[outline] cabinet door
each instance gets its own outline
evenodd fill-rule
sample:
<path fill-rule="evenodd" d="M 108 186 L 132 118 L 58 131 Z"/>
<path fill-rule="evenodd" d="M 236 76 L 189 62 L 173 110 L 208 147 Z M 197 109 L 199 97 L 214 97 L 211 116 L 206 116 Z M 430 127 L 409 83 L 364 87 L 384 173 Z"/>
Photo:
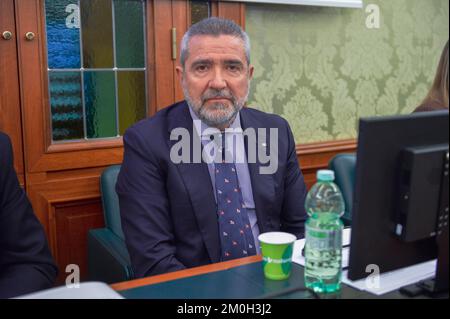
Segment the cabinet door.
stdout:
<path fill-rule="evenodd" d="M 14 0 L 4 0 L 0 2 L 0 131 L 8 134 L 12 142 L 14 153 L 14 165 L 18 175 L 21 184 L 23 187 L 25 183 L 24 176 L 23 153 L 21 123 L 19 85 L 17 55 L 17 43 L 19 40 L 15 25 L 14 4 Z"/>
<path fill-rule="evenodd" d="M 121 162 L 121 136 L 126 128 L 138 120 L 146 117 L 151 109 L 151 99 L 147 99 L 151 79 L 148 79 L 147 67 L 146 36 L 153 30 L 146 30 L 146 3 L 142 0 L 32 0 L 28 1 L 15 1 L 18 20 L 18 33 L 22 36 L 18 46 L 21 76 L 22 106 L 24 118 L 24 137 L 27 153 L 27 173 L 49 172 L 90 167 L 99 167 Z"/>

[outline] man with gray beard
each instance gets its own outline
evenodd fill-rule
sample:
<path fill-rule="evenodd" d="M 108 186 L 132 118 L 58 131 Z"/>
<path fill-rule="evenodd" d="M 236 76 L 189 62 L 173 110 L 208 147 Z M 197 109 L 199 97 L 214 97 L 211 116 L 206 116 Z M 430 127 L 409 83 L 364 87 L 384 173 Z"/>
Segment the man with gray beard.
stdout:
<path fill-rule="evenodd" d="M 271 231 L 285 231 L 302 238 L 306 216 L 304 205 L 306 189 L 296 156 L 295 143 L 288 123 L 278 115 L 267 114 L 245 106 L 253 73 L 253 67 L 250 63 L 250 44 L 247 34 L 234 22 L 217 18 L 208 18 L 192 26 L 183 37 L 181 45 L 180 64 L 176 69 L 183 88 L 185 100 L 168 107 L 128 129 L 124 136 L 124 158 L 116 187 L 120 203 L 122 225 L 135 274 L 140 277 L 170 272 L 201 265 L 250 256 L 261 253 L 257 237 L 261 233 Z"/>

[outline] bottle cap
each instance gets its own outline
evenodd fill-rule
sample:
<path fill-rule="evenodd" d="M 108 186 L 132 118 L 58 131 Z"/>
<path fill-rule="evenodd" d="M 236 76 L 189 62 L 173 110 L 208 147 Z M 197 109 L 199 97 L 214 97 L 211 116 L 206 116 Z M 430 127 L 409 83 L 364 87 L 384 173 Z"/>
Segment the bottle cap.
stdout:
<path fill-rule="evenodd" d="M 334 171 L 330 170 L 318 170 L 317 173 L 317 180 L 322 181 L 334 181 L 335 177 Z"/>

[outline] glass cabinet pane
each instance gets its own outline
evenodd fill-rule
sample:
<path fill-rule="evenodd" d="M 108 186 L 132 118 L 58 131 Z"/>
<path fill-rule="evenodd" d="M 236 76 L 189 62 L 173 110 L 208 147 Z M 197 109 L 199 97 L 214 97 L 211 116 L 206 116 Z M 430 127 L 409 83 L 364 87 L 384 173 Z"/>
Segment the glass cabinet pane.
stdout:
<path fill-rule="evenodd" d="M 78 5 L 72 0 L 45 0 L 46 16 L 47 37 L 48 57 L 48 65 L 50 69 L 61 68 L 80 68 L 80 45 L 79 22 L 79 14 Z"/>
<path fill-rule="evenodd" d="M 81 95 L 81 81 L 80 72 L 49 72 L 50 100 L 52 118 L 51 119 L 53 140 L 65 140 L 80 139 L 84 137 L 83 118 L 83 111 Z"/>
<path fill-rule="evenodd" d="M 206 0 L 191 0 L 190 3 L 190 8 L 191 24 L 194 24 L 206 18 L 210 17 L 210 1 Z"/>
<path fill-rule="evenodd" d="M 144 12 L 143 4 L 141 1 L 129 0 L 115 0 L 114 5 L 116 53 L 117 67 L 122 68 L 141 68 L 145 67 L 144 55 L 145 49 L 144 29 L 143 16 Z"/>
<path fill-rule="evenodd" d="M 111 0 L 81 0 L 80 3 L 81 23 L 82 33 L 83 55 L 83 62 L 84 68 L 111 68 L 114 66 L 113 49 L 113 36 L 112 13 Z"/>
<path fill-rule="evenodd" d="M 86 112 L 86 117 L 87 137 L 90 138 L 111 137 L 116 136 L 117 129 L 115 97 L 115 86 L 114 73 L 109 71 L 102 71 L 96 72 L 88 71 L 84 73 L 84 97 Z"/>
<path fill-rule="evenodd" d="M 47 37 L 48 82 L 52 129 L 52 139 L 56 142 L 117 137 L 124 133 L 129 126 L 146 117 L 146 86 L 145 1 L 141 0 L 44 0 L 45 22 Z"/>
<path fill-rule="evenodd" d="M 132 124 L 145 117 L 145 73 L 141 71 L 125 71 L 118 73 L 118 91 L 119 113 L 119 131 L 120 135 L 123 135 L 126 129 Z"/>

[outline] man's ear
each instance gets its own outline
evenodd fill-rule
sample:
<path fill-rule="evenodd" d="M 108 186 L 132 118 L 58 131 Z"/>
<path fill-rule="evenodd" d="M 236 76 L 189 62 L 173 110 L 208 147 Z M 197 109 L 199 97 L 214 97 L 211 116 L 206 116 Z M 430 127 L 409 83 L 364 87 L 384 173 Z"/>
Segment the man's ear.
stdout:
<path fill-rule="evenodd" d="M 182 82 L 184 69 L 180 66 L 176 66 L 176 70 L 177 76 L 180 82 L 181 84 Z"/>
<path fill-rule="evenodd" d="M 249 67 L 249 80 L 252 80 L 254 71 L 254 68 L 251 64 Z"/>

